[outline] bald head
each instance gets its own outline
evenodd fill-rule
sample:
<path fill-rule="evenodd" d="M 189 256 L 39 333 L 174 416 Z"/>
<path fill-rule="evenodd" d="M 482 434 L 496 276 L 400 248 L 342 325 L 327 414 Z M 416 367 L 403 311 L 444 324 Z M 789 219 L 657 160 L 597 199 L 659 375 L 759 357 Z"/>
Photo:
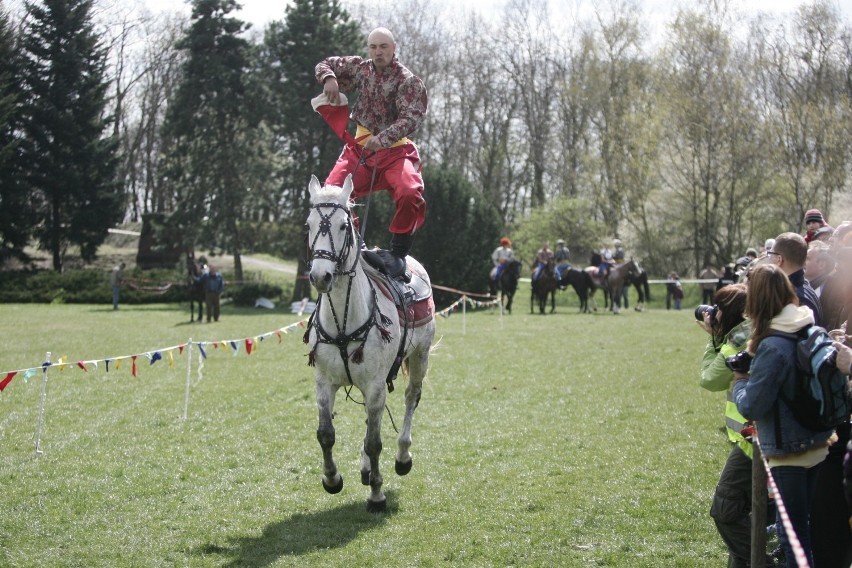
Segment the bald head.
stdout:
<path fill-rule="evenodd" d="M 375 28 L 369 35 L 367 40 L 368 46 L 368 55 L 377 69 L 381 71 L 389 65 L 393 60 L 395 54 L 396 44 L 392 33 L 386 28 Z"/>

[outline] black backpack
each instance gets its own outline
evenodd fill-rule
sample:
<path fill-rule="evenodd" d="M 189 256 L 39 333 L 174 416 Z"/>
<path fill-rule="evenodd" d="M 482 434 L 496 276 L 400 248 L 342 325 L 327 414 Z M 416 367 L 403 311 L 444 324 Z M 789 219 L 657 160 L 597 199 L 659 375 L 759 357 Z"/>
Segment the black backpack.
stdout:
<path fill-rule="evenodd" d="M 852 391 L 850 391 L 849 377 L 835 365 L 837 353 L 826 330 L 818 326 L 810 326 L 797 334 L 779 333 L 796 341 L 797 366 L 798 370 L 793 397 L 789 399 L 782 394 L 782 397 L 791 409 L 796 419 L 802 426 L 815 431 L 824 431 L 832 429 L 849 419 L 852 412 Z"/>

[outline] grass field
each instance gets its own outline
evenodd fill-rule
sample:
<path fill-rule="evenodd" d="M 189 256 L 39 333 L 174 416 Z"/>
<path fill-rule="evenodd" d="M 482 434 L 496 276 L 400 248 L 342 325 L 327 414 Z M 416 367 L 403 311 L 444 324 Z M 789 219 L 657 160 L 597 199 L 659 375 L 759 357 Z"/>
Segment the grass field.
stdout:
<path fill-rule="evenodd" d="M 514 315 L 504 317 L 481 310 L 438 319 L 439 339 L 414 426 L 414 468 L 406 478 L 393 474 L 395 434 L 386 416 L 382 460 L 389 512 L 373 516 L 365 511 L 367 489 L 359 484 L 359 447 L 364 434 L 363 408 L 338 396 L 336 457 L 345 481 L 343 493 L 330 496 L 323 491 L 312 378 L 300 332 L 264 341 L 254 353 L 209 348 L 200 381 L 193 366 L 188 419 L 183 421 L 186 355 L 178 356 L 172 369 L 164 360 L 152 366 L 141 356 L 136 379 L 128 369 L 50 370 L 42 435 L 42 457 L 33 456 L 42 383 L 40 372 L 26 381 L 18 375 L 0 397 L 0 565 L 7 566 L 666 566 L 724 566 L 726 554 L 708 513 L 711 495 L 729 448 L 722 432 L 723 393 L 708 393 L 697 387 L 697 370 L 706 337 L 693 322 L 691 311 L 581 315 L 563 305 L 555 315 L 530 315 L 522 293 Z M 188 341 L 212 341 L 253 337 L 299 321 L 297 315 L 225 307 L 220 324 L 187 324 L 186 306 L 151 305 L 112 310 L 105 306 L 0 305 L 0 370 L 39 366 L 47 351 L 74 361 L 143 353 Z M 395 419 L 402 418 L 402 384 L 388 399 Z"/>

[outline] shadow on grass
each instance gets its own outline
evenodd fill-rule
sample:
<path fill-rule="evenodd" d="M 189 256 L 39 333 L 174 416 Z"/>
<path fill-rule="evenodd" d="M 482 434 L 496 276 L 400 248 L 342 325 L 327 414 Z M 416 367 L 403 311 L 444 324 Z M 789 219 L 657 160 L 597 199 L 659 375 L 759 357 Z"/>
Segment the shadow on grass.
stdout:
<path fill-rule="evenodd" d="M 386 491 L 387 511 L 381 514 L 367 513 L 365 501 L 354 502 L 328 510 L 306 514 L 296 514 L 284 520 L 267 525 L 260 536 L 235 538 L 226 546 L 210 543 L 194 551 L 198 556 L 218 555 L 232 559 L 226 566 L 235 568 L 239 567 L 260 568 L 273 564 L 283 556 L 299 556 L 322 550 L 344 546 L 356 538 L 362 532 L 381 527 L 398 510 L 393 491 Z"/>

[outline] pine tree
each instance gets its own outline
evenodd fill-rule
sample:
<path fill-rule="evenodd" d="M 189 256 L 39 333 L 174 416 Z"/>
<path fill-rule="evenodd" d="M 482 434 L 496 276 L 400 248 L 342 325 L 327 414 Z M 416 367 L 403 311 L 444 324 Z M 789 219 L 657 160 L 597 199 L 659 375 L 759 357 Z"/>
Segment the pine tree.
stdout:
<path fill-rule="evenodd" d="M 19 154 L 20 150 L 19 116 L 20 102 L 18 83 L 20 76 L 20 60 L 17 55 L 16 44 L 17 38 L 7 13 L 0 10 L 0 264 L 10 258 L 28 259 L 23 249 L 28 243 L 31 233 L 33 210 L 27 198 L 26 186 L 21 182 Z"/>
<path fill-rule="evenodd" d="M 296 215 L 302 215 L 307 206 L 307 184 L 312 174 L 322 179 L 331 168 L 340 152 L 342 143 L 311 107 L 310 100 L 323 91 L 314 76 L 314 68 L 319 61 L 329 56 L 363 54 L 365 50 L 365 36 L 336 0 L 297 0 L 287 8 L 285 22 L 271 22 L 265 35 L 262 59 L 262 67 L 271 84 L 269 104 L 265 106 L 271 114 L 267 118 L 282 145 L 279 150 L 289 157 L 282 175 L 284 197 Z"/>
<path fill-rule="evenodd" d="M 364 52 L 365 36 L 336 0 L 295 0 L 286 10 L 285 20 L 273 22 L 267 28 L 261 52 L 259 68 L 268 85 L 265 120 L 273 132 L 276 146 L 272 151 L 281 156 L 281 169 L 277 173 L 281 183 L 280 192 L 286 218 L 281 220 L 286 226 L 301 227 L 308 204 L 307 184 L 312 174 L 323 180 L 341 151 L 342 143 L 312 108 L 310 100 L 323 90 L 314 77 L 314 66 L 322 59 L 334 55 L 350 55 Z M 297 278 L 292 299 L 297 300 L 311 294 L 306 280 Z M 300 259 L 299 274 L 304 274 L 307 268 L 298 249 L 299 238 L 292 238 L 293 248 L 284 252 L 298 255 Z"/>
<path fill-rule="evenodd" d="M 234 254 L 235 279 L 242 280 L 240 223 L 248 188 L 243 174 L 251 158 L 248 151 L 251 132 L 247 119 L 245 80 L 249 64 L 249 43 L 239 35 L 249 27 L 242 21 L 228 15 L 237 8 L 236 0 L 194 0 L 191 26 L 177 47 L 187 52 L 182 79 L 167 112 L 164 128 L 167 149 L 165 174 L 176 197 L 175 209 L 170 216 L 170 225 L 183 235 L 184 246 L 192 249 L 199 238 L 213 243 Z"/>
<path fill-rule="evenodd" d="M 123 197 L 115 176 L 117 162 L 115 141 L 110 136 L 110 119 L 104 115 L 108 84 L 105 79 L 106 49 L 95 31 L 92 18 L 92 0 L 44 0 L 39 4 L 27 2 L 22 49 L 24 64 L 22 79 L 22 130 L 23 134 L 21 164 L 25 180 L 36 208 L 37 223 L 33 231 L 41 248 L 51 252 L 54 270 L 61 271 L 68 245 L 79 246 L 81 257 L 86 261 L 92 260 L 107 234 L 107 229 L 121 218 Z"/>

